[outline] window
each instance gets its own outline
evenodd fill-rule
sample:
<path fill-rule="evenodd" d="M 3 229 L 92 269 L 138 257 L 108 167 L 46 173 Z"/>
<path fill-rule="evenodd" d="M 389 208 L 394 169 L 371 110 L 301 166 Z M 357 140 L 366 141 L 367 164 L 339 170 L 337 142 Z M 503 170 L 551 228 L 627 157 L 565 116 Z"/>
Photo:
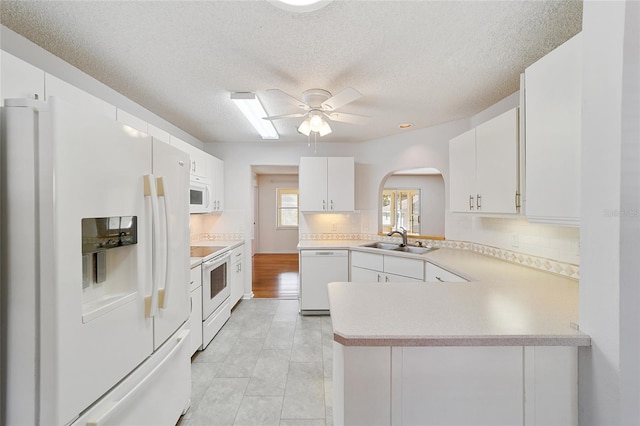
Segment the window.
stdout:
<path fill-rule="evenodd" d="M 277 229 L 285 229 L 296 228 L 298 227 L 299 209 L 298 189 L 285 189 L 277 188 Z"/>
<path fill-rule="evenodd" d="M 420 232 L 420 189 L 395 189 L 384 189 L 382 197 L 382 231 L 386 232 L 403 227 L 406 229 L 408 234 L 418 235 Z"/>

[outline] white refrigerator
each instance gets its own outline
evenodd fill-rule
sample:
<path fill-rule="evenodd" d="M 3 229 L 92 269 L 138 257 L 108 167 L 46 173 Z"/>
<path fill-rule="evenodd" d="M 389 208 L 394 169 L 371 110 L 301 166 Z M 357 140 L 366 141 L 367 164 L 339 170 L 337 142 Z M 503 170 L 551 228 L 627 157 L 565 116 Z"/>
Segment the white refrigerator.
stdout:
<path fill-rule="evenodd" d="M 1 115 L 0 187 L 1 259 L 3 335 L 2 372 L 4 416 L 0 423 L 11 425 L 173 425 L 189 405 L 190 389 L 189 318 L 189 217 L 188 213 L 189 157 L 175 148 L 107 118 L 82 111 L 55 97 L 43 102 L 24 100 L 6 100 Z"/>

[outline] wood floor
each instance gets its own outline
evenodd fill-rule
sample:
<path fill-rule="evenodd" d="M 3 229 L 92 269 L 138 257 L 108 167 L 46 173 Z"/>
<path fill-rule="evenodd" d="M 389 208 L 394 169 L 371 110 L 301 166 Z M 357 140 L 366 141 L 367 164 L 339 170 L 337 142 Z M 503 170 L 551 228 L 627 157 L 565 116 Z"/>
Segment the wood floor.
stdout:
<path fill-rule="evenodd" d="M 255 254 L 252 261 L 253 269 L 252 288 L 255 298 L 297 299 L 299 294 L 299 272 L 298 253 L 293 254 Z"/>

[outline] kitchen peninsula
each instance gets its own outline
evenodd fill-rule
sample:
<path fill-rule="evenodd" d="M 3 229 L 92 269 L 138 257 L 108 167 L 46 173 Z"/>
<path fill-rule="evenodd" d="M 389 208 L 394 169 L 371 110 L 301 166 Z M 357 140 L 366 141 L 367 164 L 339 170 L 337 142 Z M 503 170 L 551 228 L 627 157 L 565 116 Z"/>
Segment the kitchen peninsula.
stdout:
<path fill-rule="evenodd" d="M 578 304 L 578 281 L 521 266 L 468 251 L 443 248 L 426 254 L 425 259 L 470 278 L 469 282 L 447 283 L 344 283 L 336 282 L 329 284 L 330 307 L 334 331 L 334 424 L 422 424 L 510 424 L 577 424 L 577 347 L 590 345 L 590 337 L 577 330 Z"/>

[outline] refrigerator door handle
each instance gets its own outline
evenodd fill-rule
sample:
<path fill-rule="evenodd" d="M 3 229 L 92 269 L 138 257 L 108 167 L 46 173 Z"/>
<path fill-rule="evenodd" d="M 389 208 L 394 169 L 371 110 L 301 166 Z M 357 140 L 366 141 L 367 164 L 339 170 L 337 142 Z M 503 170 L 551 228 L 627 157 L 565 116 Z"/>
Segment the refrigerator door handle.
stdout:
<path fill-rule="evenodd" d="M 149 196 L 151 201 L 152 229 L 153 227 L 152 238 L 152 251 L 151 255 L 152 263 L 152 286 L 150 295 L 145 295 L 145 317 L 148 318 L 155 316 L 157 308 L 157 285 L 159 277 L 158 253 L 159 247 L 158 240 L 160 233 L 160 225 L 159 212 L 158 197 L 156 185 L 156 181 L 153 175 L 149 174 L 144 176 L 145 190 L 145 196 Z"/>
<path fill-rule="evenodd" d="M 163 213 L 161 216 L 163 219 L 163 225 L 161 229 L 164 233 L 163 241 L 165 245 L 164 252 L 164 259 L 162 259 L 162 264 L 163 278 L 157 282 L 162 281 L 163 285 L 162 288 L 158 288 L 158 308 L 165 309 L 167 305 L 168 291 L 168 278 L 169 244 L 168 214 L 166 194 L 163 177 L 157 177 L 158 197 L 162 199 L 162 205 Z"/>
<path fill-rule="evenodd" d="M 87 422 L 87 426 L 98 426 L 103 425 L 115 414 L 123 407 L 130 403 L 130 399 L 138 393 L 150 381 L 160 372 L 162 371 L 164 366 L 181 348 L 189 340 L 185 338 L 189 335 L 189 330 L 183 330 L 176 334 L 176 345 L 158 365 L 157 365 L 138 383 L 127 393 L 117 401 L 111 401 L 108 409 L 97 418 Z"/>

